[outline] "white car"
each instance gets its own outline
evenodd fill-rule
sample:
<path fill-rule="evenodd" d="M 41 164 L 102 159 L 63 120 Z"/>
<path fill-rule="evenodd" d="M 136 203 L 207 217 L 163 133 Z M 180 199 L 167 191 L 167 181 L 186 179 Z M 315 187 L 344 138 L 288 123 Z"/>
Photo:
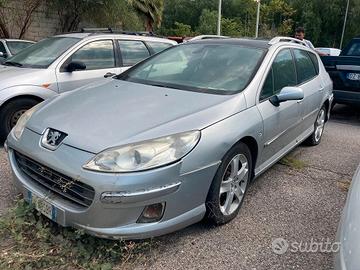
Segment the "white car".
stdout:
<path fill-rule="evenodd" d="M 40 41 L 7 60 L 0 67 L 0 140 L 4 140 L 17 121 L 24 112 L 38 103 L 52 96 L 75 89 L 100 79 L 114 76 L 123 72 L 133 65 L 158 52 L 177 44 L 175 41 L 151 36 L 146 36 L 142 33 L 124 34 L 118 34 L 111 31 L 103 32 L 92 29 L 77 33 L 73 33 L 54 36 Z"/>
<path fill-rule="evenodd" d="M 341 50 L 336 48 L 325 48 L 321 47 L 319 48 L 315 48 L 316 51 L 326 55 L 329 56 L 339 56 L 341 52 Z"/>

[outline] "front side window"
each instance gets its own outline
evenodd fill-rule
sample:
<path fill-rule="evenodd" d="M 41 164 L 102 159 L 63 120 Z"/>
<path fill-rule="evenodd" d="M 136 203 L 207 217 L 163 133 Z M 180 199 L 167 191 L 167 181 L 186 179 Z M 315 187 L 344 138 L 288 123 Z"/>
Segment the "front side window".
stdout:
<path fill-rule="evenodd" d="M 123 64 L 123 66 L 132 66 L 146 58 L 150 56 L 150 54 L 147 48 L 144 43 L 140 41 L 120 40 L 118 40 L 120 48 Z"/>
<path fill-rule="evenodd" d="M 273 62 L 271 70 L 268 74 L 261 92 L 260 97 L 260 101 L 268 98 L 279 93 L 281 89 L 287 86 L 293 86 L 297 84 L 295 67 L 290 49 L 285 49 L 280 51 Z"/>
<path fill-rule="evenodd" d="M 115 62 L 113 42 L 110 40 L 103 40 L 91 42 L 85 45 L 73 54 L 67 62 L 81 62 L 86 65 L 86 70 L 93 70 L 111 68 L 115 67 Z"/>
<path fill-rule="evenodd" d="M 24 49 L 34 44 L 34 43 L 29 42 L 13 41 L 6 41 L 7 45 L 12 55 L 14 55 L 18 53 Z"/>
<path fill-rule="evenodd" d="M 6 54 L 6 50 L 5 47 L 1 41 L 0 42 L 0 52 L 4 54 Z"/>
<path fill-rule="evenodd" d="M 40 68 L 46 68 L 52 64 L 55 60 L 71 47 L 81 40 L 79 38 L 65 37 L 53 37 L 42 40 L 38 42 L 33 45 L 26 48 L 14 56 L 8 59 L 5 63 L 5 65 L 15 65 L 19 67 Z"/>
<path fill-rule="evenodd" d="M 156 53 L 160 52 L 172 46 L 172 44 L 160 42 L 146 42 L 153 50 Z"/>
<path fill-rule="evenodd" d="M 185 90 L 221 94 L 230 94 L 241 91 L 246 87 L 251 80 L 257 68 L 266 52 L 266 50 L 253 47 L 244 47 L 237 44 L 202 44 L 188 43 L 183 45 L 177 46 L 165 51 L 138 65 L 124 74 L 120 79 L 152 85 L 158 85 Z"/>
<path fill-rule="evenodd" d="M 295 60 L 297 71 L 298 84 L 300 84 L 312 79 L 313 78 L 317 75 L 317 73 L 315 69 L 315 67 L 309 55 L 306 51 L 297 49 L 293 49 Z"/>

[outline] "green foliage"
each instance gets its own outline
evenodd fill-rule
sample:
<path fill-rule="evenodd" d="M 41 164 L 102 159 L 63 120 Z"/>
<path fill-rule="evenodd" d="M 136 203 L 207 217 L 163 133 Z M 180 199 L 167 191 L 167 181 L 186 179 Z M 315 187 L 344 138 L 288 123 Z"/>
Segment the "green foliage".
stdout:
<path fill-rule="evenodd" d="M 198 33 L 203 34 L 216 34 L 217 30 L 217 12 L 215 11 L 211 11 L 207 9 L 203 9 L 202 13 L 199 20 L 199 25 L 196 30 L 197 30 Z"/>
<path fill-rule="evenodd" d="M 128 0 L 128 3 L 132 5 L 139 14 L 141 16 L 145 18 L 145 26 L 146 30 L 152 32 L 154 27 L 154 25 L 158 27 L 160 27 L 162 20 L 163 11 L 164 7 L 164 0 Z"/>
<path fill-rule="evenodd" d="M 62 228 L 53 223 L 33 210 L 33 207 L 21 200 L 5 216 L 0 217 L 0 236 L 2 240 L 0 243 L 0 269 L 58 269 L 112 269 L 114 265 L 126 261 L 130 261 L 135 259 L 141 257 L 142 253 L 148 251 L 153 244 L 150 240 L 136 243 L 130 242 L 100 239 L 86 234 L 80 230 Z"/>

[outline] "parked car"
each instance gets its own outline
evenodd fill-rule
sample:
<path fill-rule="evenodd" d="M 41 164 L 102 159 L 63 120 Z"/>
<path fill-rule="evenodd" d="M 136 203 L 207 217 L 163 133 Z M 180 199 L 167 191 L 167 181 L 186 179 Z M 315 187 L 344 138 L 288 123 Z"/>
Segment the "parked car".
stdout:
<path fill-rule="evenodd" d="M 251 180 L 269 168 L 297 145 L 306 140 L 312 146 L 320 143 L 332 100 L 332 83 L 317 54 L 303 45 L 279 40 L 266 41 L 238 39 L 217 39 L 185 43 L 156 54 L 116 77 L 76 91 L 47 100 L 24 113 L 8 137 L 6 146 L 15 182 L 28 201 L 34 204 L 39 211 L 61 225 L 80 228 L 99 237 L 136 239 L 157 236 L 177 230 L 199 221 L 206 217 L 216 224 L 223 224 L 233 219 L 238 213 Z"/>
<path fill-rule="evenodd" d="M 5 59 L 7 59 L 14 55 L 18 53 L 22 50 L 34 44 L 35 42 L 27 40 L 11 39 L 0 39 L 0 64 L 1 64 L 7 60 Z"/>
<path fill-rule="evenodd" d="M 150 36 L 128 35 L 109 33 L 75 33 L 60 35 L 45 39 L 26 49 L 6 61 L 0 68 L 0 139 L 4 140 L 23 112 L 42 101 L 57 94 L 72 90 L 99 79 L 113 76 L 123 72 L 136 63 L 166 48 L 175 45 L 175 41 Z"/>
<path fill-rule="evenodd" d="M 341 52 L 341 50 L 336 48 L 324 48 L 320 47 L 322 48 L 315 48 L 315 50 L 325 56 L 339 56 Z"/>
<path fill-rule="evenodd" d="M 360 105 L 360 38 L 354 38 L 342 51 L 339 56 L 321 56 L 322 61 L 334 84 L 334 103 L 345 104 L 349 104 Z"/>
<path fill-rule="evenodd" d="M 349 192 L 347 198 L 346 204 L 343 211 L 341 220 L 339 224 L 338 229 L 336 240 L 339 245 L 339 250 L 336 254 L 335 259 L 335 270 L 347 270 L 358 269 L 360 262 L 360 251 L 359 247 L 360 233 L 360 213 L 359 215 L 360 199 L 359 195 L 360 193 L 360 165 L 354 175 Z"/>

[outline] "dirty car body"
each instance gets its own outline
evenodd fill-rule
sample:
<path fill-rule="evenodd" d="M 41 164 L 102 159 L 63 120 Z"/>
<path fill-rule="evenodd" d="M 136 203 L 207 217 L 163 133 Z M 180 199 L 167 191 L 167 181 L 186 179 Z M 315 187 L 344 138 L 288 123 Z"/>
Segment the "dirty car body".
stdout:
<path fill-rule="evenodd" d="M 147 59 L 116 78 L 47 100 L 25 114 L 7 138 L 8 155 L 16 184 L 29 202 L 34 203 L 37 209 L 61 225 L 80 228 L 99 237 L 133 239 L 152 237 L 178 230 L 203 219 L 212 207 L 219 212 L 219 216 L 211 216 L 217 224 L 226 223 L 236 216 L 249 181 L 263 172 L 302 141 L 315 134 L 319 144 L 332 99 L 332 83 L 318 57 L 307 48 L 296 43 L 227 39 L 192 42 L 174 47 Z M 303 57 L 296 70 L 295 59 L 296 55 Z M 307 73 L 307 78 L 300 74 L 295 74 L 302 69 Z M 282 81 L 289 76 L 294 76 L 294 81 Z M 313 73 L 304 68 L 306 60 Z M 38 200 L 43 200 L 46 206 L 39 206 Z M 289 67 L 293 68 L 294 74 L 288 73 Z"/>

